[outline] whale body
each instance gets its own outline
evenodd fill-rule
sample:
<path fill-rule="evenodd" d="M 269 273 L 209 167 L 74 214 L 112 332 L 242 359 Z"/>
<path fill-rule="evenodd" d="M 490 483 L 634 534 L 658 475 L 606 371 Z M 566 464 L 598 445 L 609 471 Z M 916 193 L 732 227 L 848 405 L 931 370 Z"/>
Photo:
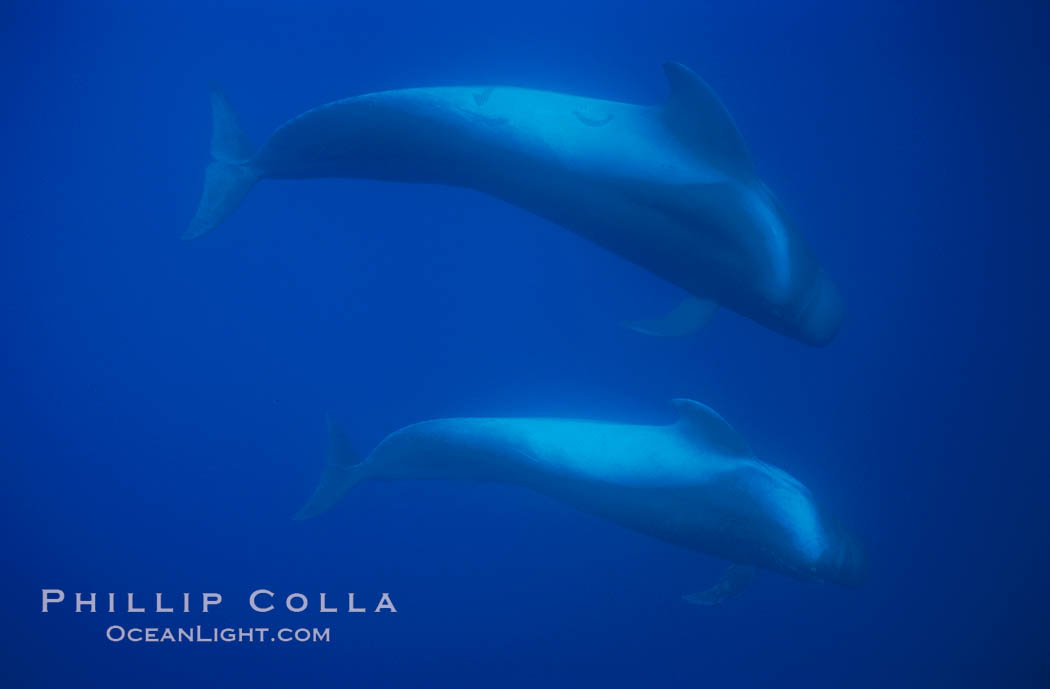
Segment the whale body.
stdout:
<path fill-rule="evenodd" d="M 236 209 L 255 182 L 263 178 L 360 178 L 449 185 L 477 189 L 556 222 L 685 290 L 692 297 L 666 317 L 633 324 L 638 331 L 662 335 L 682 334 L 702 327 L 720 304 L 782 334 L 813 345 L 824 345 L 835 337 L 844 313 L 839 293 L 766 185 L 757 177 L 742 138 L 728 112 L 708 85 L 681 64 L 664 65 L 672 93 L 665 105 L 644 106 L 530 89 L 496 86 L 418 88 L 371 93 L 329 103 L 298 116 L 279 127 L 257 151 L 249 144 L 225 95 L 213 88 L 212 158 L 199 207 L 184 237 L 199 237 L 221 223 Z"/>
<path fill-rule="evenodd" d="M 866 560 L 862 548 L 843 526 L 816 504 L 807 488 L 785 472 L 757 459 L 741 436 L 713 410 L 695 401 L 681 399 L 672 401 L 681 416 L 675 424 L 660 426 L 620 424 L 585 420 L 530 418 L 458 418 L 430 420 L 405 427 L 387 436 L 363 461 L 354 453 L 342 431 L 329 419 L 329 456 L 319 484 L 296 518 L 309 518 L 327 511 L 353 487 L 367 480 L 447 479 L 508 484 L 528 488 L 652 537 L 734 562 L 720 584 L 686 599 L 707 605 L 739 593 L 750 580 L 750 567 L 758 566 L 805 579 L 856 586 L 865 578 Z"/>

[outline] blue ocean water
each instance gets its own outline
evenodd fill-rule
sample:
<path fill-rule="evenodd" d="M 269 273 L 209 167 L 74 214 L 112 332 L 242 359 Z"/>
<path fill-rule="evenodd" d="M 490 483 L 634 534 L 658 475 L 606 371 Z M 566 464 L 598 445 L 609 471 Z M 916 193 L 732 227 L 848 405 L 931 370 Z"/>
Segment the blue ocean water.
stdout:
<path fill-rule="evenodd" d="M 885 3 L 487 2 L 287 3 L 13 2 L 0 7 L 0 53 L 7 68 L 4 172 L 7 242 L 3 257 L 3 457 L 5 686 L 679 687 L 1044 686 L 1050 676 L 1046 307 L 1047 16 L 1040 3 Z M 351 180 L 263 181 L 225 225 L 199 241 L 178 240 L 198 201 L 210 134 L 208 83 L 223 83 L 255 142 L 288 118 L 324 102 L 368 91 L 427 85 L 511 84 L 642 103 L 666 99 L 663 61 L 683 61 L 713 85 L 739 124 L 762 176 L 787 208 L 844 294 L 849 316 L 836 342 L 809 349 L 724 310 L 701 335 L 674 340 L 642 338 L 619 323 L 665 311 L 681 292 L 546 220 L 469 190 Z M 362 453 L 401 425 L 442 416 L 578 416 L 660 424 L 674 418 L 668 400 L 685 396 L 711 404 L 748 438 L 759 456 L 795 474 L 866 543 L 872 568 L 866 585 L 853 591 L 761 573 L 748 593 L 717 608 L 690 607 L 680 597 L 716 582 L 725 563 L 644 537 L 532 493 L 503 486 L 436 482 L 366 483 L 321 519 L 291 521 L 318 479 L 325 445 L 324 413 L 336 415 Z M 108 625 L 330 626 L 329 643 L 152 644 L 106 641 Z M 39 612 L 45 587 L 72 592 L 221 592 L 225 603 L 208 614 Z M 369 607 L 389 591 L 397 614 L 319 614 L 317 594 L 352 592 Z M 306 613 L 251 613 L 245 600 L 256 588 L 310 596 Z"/>

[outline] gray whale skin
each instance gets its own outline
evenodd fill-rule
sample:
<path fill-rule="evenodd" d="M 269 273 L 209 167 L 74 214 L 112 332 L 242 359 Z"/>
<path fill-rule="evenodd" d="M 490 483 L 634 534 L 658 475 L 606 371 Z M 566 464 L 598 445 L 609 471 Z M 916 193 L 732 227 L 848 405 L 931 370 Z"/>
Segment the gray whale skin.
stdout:
<path fill-rule="evenodd" d="M 673 400 L 680 417 L 675 424 L 656 426 L 554 418 L 452 418 L 426 421 L 402 428 L 386 437 L 363 461 L 354 452 L 342 431 L 330 419 L 328 458 L 316 491 L 296 516 L 301 520 L 327 511 L 353 487 L 367 480 L 449 479 L 523 486 L 657 539 L 734 562 L 720 583 L 712 588 L 686 597 L 691 603 L 712 604 L 739 593 L 750 582 L 752 567 L 758 566 L 808 580 L 858 586 L 866 576 L 866 560 L 862 547 L 839 522 L 815 503 L 808 489 L 785 472 L 755 458 L 745 440 L 713 410 L 693 400 Z"/>
<path fill-rule="evenodd" d="M 556 222 L 685 290 L 691 297 L 665 317 L 632 324 L 637 331 L 659 335 L 680 335 L 703 327 L 718 306 L 724 306 L 771 329 L 811 345 L 825 345 L 835 337 L 844 315 L 841 296 L 768 188 L 756 175 L 743 140 L 728 112 L 708 85 L 683 65 L 665 64 L 671 95 L 666 105 L 644 106 L 536 90 L 502 86 L 418 88 L 371 93 L 328 103 L 282 124 L 257 151 L 249 144 L 225 95 L 213 87 L 212 155 L 199 208 L 184 237 L 199 237 L 221 223 L 235 210 L 256 181 L 263 178 L 361 178 L 450 185 L 477 189 Z"/>

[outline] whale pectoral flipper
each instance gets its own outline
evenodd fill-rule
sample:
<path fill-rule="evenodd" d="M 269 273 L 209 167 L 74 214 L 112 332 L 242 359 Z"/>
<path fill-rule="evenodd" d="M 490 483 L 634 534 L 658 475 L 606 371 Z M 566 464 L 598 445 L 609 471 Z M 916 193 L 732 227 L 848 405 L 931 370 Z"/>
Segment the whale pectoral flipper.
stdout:
<path fill-rule="evenodd" d="M 327 414 L 326 419 L 328 430 L 328 446 L 325 465 L 319 482 L 313 494 L 295 516 L 298 521 L 319 515 L 332 507 L 354 486 L 364 479 L 360 466 L 361 458 L 353 449 L 341 428 Z"/>
<path fill-rule="evenodd" d="M 715 302 L 690 296 L 683 300 L 669 312 L 659 317 L 626 322 L 625 326 L 636 332 L 647 335 L 665 337 L 672 337 L 688 335 L 703 329 L 709 322 L 719 307 Z"/>
<path fill-rule="evenodd" d="M 206 169 L 204 189 L 196 214 L 181 238 L 189 240 L 198 237 L 215 228 L 234 212 L 260 176 L 250 162 L 254 152 L 225 93 L 213 83 L 211 95 L 212 115 L 211 161 Z"/>
<path fill-rule="evenodd" d="M 753 581 L 755 570 L 754 566 L 734 564 L 728 567 L 721 580 L 714 586 L 705 590 L 683 596 L 683 599 L 692 604 L 708 606 L 715 605 L 741 594 Z"/>

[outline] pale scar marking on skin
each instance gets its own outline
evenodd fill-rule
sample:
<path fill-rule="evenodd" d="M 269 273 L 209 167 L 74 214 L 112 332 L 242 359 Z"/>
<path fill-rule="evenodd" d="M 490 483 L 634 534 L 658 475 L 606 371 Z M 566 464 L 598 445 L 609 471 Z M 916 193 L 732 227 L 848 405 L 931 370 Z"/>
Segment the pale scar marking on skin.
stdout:
<path fill-rule="evenodd" d="M 467 117 L 477 122 L 492 126 L 506 125 L 509 121 L 509 118 L 501 116 L 487 116 L 469 109 L 461 107 L 457 110 Z"/>
<path fill-rule="evenodd" d="M 588 126 L 597 127 L 603 126 L 609 123 L 614 117 L 613 113 L 609 112 L 605 112 L 603 117 L 592 117 L 577 109 L 572 112 L 582 123 Z"/>

